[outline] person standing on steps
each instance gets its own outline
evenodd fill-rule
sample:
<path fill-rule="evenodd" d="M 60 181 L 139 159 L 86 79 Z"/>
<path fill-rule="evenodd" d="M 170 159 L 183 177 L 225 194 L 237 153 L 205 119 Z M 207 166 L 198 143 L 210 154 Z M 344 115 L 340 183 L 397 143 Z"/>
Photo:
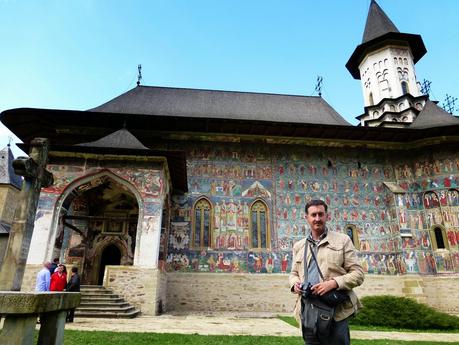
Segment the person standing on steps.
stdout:
<path fill-rule="evenodd" d="M 67 284 L 66 289 L 67 292 L 80 292 L 80 278 L 78 274 L 78 268 L 74 266 L 71 270 L 71 276 Z M 74 315 L 75 309 L 72 309 L 68 311 L 66 321 L 69 322 L 73 322 L 74 320 Z"/>

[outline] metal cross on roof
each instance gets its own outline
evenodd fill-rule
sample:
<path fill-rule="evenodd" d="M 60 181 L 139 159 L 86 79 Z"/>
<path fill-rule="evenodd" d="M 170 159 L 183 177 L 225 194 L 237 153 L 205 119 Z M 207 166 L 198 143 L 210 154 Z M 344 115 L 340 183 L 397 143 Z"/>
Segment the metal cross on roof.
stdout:
<path fill-rule="evenodd" d="M 443 103 L 443 109 L 451 114 L 453 114 L 453 113 L 456 109 L 457 111 L 455 103 L 458 99 L 458 98 L 446 94 L 446 97 L 444 102 Z"/>
<path fill-rule="evenodd" d="M 430 87 L 432 83 L 431 81 L 424 79 L 421 84 L 420 82 L 421 89 L 421 93 L 428 96 L 430 93 Z"/>
<path fill-rule="evenodd" d="M 315 92 L 317 92 L 319 96 L 320 97 L 321 97 L 322 91 L 323 77 L 319 76 L 317 76 L 317 80 L 315 88 Z"/>
<path fill-rule="evenodd" d="M 141 82 L 142 78 L 142 72 L 141 74 L 142 66 L 140 63 L 138 66 L 138 71 L 137 86 L 139 86 Z"/>

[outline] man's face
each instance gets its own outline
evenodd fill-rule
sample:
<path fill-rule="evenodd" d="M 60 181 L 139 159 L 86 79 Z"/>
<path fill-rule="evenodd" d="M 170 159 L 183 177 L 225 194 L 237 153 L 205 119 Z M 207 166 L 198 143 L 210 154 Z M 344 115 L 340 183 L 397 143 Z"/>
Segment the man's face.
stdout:
<path fill-rule="evenodd" d="M 306 219 L 308 222 L 312 231 L 313 231 L 320 234 L 324 231 L 326 222 L 327 214 L 323 205 L 320 205 L 316 206 L 310 206 L 307 211 Z"/>

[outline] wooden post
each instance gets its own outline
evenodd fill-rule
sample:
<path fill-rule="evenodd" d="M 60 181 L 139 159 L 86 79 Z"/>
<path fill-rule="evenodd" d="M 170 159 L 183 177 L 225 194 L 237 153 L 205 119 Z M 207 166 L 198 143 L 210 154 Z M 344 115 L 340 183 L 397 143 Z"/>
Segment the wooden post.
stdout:
<path fill-rule="evenodd" d="M 16 174 L 24 177 L 21 191 L 19 195 L 19 202 L 14 217 L 5 254 L 0 273 L 0 291 L 19 291 L 21 287 L 33 231 L 36 212 L 41 188 L 49 186 L 53 183 L 53 175 L 45 169 L 47 161 L 49 144 L 47 138 L 37 138 L 31 141 L 30 158 L 24 157 L 20 157 L 12 162 Z"/>

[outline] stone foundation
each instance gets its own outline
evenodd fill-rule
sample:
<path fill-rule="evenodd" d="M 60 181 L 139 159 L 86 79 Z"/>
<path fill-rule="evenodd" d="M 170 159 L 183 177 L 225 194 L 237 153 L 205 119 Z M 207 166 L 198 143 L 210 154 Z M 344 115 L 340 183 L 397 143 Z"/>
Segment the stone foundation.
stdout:
<path fill-rule="evenodd" d="M 280 274 L 229 274 L 197 273 L 168 273 L 167 288 L 167 312 L 185 313 L 190 312 L 222 312 L 255 313 L 288 313 L 292 311 L 295 301 L 295 296 L 289 292 L 288 276 Z"/>
<path fill-rule="evenodd" d="M 143 315 L 156 315 L 164 312 L 179 313 L 197 312 L 202 313 L 222 312 L 259 313 L 291 313 L 295 302 L 295 296 L 289 292 L 288 275 L 282 274 L 262 274 L 188 273 L 172 272 L 166 273 L 157 269 L 132 266 L 107 266 L 103 285 L 113 290 L 141 310 Z M 389 295 L 413 298 L 434 308 L 452 314 L 459 314 L 459 275 L 437 276 L 406 275 L 398 276 L 366 275 L 364 284 L 354 290 L 360 297 L 374 295 Z M 34 291 L 36 275 L 41 270 L 41 265 L 27 265 L 23 282 L 22 291 Z"/>
<path fill-rule="evenodd" d="M 21 287 L 21 291 L 26 292 L 31 292 L 35 290 L 36 281 L 36 277 L 38 273 L 43 267 L 43 265 L 39 264 L 27 264 L 25 268 L 22 285 Z"/>
<path fill-rule="evenodd" d="M 278 274 L 217 274 L 195 273 L 168 273 L 167 288 L 167 311 L 180 313 L 199 312 L 210 313 L 214 312 L 249 313 L 291 313 L 295 302 L 295 296 L 289 292 L 288 275 Z M 441 311 L 453 314 L 459 314 L 459 290 L 455 287 L 459 286 L 459 275 L 449 276 L 422 276 L 418 275 L 390 276 L 366 275 L 364 284 L 355 290 L 360 297 L 372 295 L 390 295 L 415 298 L 419 302 L 425 303 Z"/>
<path fill-rule="evenodd" d="M 165 311 L 166 287 L 167 278 L 165 273 L 157 269 L 151 268 L 144 268 L 133 266 L 106 266 L 104 278 L 104 286 L 111 289 L 116 293 L 123 297 L 130 303 L 142 312 L 143 315 L 155 315 Z"/>

